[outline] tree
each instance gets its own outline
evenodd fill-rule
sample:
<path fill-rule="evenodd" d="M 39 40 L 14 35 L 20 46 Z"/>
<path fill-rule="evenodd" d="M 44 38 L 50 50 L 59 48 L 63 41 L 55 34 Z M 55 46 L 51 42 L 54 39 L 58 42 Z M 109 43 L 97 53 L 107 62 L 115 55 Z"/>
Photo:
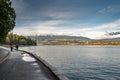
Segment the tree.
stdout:
<path fill-rule="evenodd" d="M 9 31 L 10 33 L 11 29 L 12 31 L 15 25 L 15 20 L 16 16 L 15 11 L 11 6 L 11 1 L 9 0 L 0 0 L 0 42 L 6 41 L 5 40 L 5 39 Z"/>
<path fill-rule="evenodd" d="M 24 36 L 11 33 L 7 34 L 6 40 L 6 44 L 10 44 L 10 43 L 22 45 L 36 45 L 36 41 L 31 39 L 30 37 L 26 37 Z"/>

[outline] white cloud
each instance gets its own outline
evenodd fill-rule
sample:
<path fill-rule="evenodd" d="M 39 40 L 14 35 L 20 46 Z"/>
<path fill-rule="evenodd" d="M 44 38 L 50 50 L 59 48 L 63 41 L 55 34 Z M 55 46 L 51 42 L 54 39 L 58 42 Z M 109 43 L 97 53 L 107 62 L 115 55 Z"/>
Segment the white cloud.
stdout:
<path fill-rule="evenodd" d="M 32 34 L 56 34 L 60 35 L 64 34 L 68 35 L 83 36 L 91 38 L 102 38 L 106 36 L 106 37 L 110 37 L 109 35 L 105 35 L 107 31 L 108 32 L 113 32 L 120 31 L 120 19 L 110 23 L 104 24 L 100 24 L 102 25 L 90 27 L 89 24 L 85 23 L 77 23 L 81 21 L 76 22 L 71 20 L 72 19 L 77 16 L 80 19 L 81 16 L 81 20 L 82 22 L 82 17 L 87 16 L 92 14 L 89 12 L 93 12 L 90 9 L 86 8 L 75 8 L 75 10 L 71 8 L 68 8 L 68 9 L 63 6 L 64 7 L 58 6 L 52 6 L 52 3 L 50 6 L 46 7 L 44 6 L 41 8 L 30 11 L 31 6 L 29 4 L 25 3 L 25 0 L 11 0 L 12 2 L 12 6 L 14 7 L 17 14 L 17 20 L 18 18 L 23 20 L 23 23 L 21 20 L 21 24 L 19 21 L 16 23 L 21 25 L 16 25 L 15 30 L 14 28 L 14 33 L 17 33 L 25 35 Z M 114 12 L 112 11 L 116 9 L 112 6 L 113 7 L 109 7 L 111 6 L 104 8 L 98 11 L 99 13 L 104 14 Z M 67 25 L 67 27 L 60 26 L 61 24 L 64 25 L 64 24 L 69 24 L 69 26 Z M 36 20 L 36 22 L 34 21 L 33 23 L 33 20 Z M 50 19 L 47 18 L 51 17 L 50 18 Z M 86 27 L 87 25 L 87 28 L 84 28 Z M 28 19 L 28 23 L 27 21 Z M 85 27 L 83 27 L 84 25 Z M 28 8 L 30 9 L 27 9 Z M 82 12 L 79 12 L 80 11 Z M 79 26 L 81 27 L 78 27 Z"/>
<path fill-rule="evenodd" d="M 32 31 L 32 33 L 36 32 L 42 34 L 40 33 L 44 34 L 53 33 L 55 32 L 56 34 L 55 30 L 56 31 L 60 30 L 55 26 L 62 24 L 67 23 L 67 21 L 57 20 L 52 20 L 50 21 L 36 22 L 27 23 L 26 25 L 26 23 L 21 26 L 19 26 L 15 27 L 14 31 L 15 33 L 18 32 L 21 34 L 27 33 L 31 33 Z"/>
<path fill-rule="evenodd" d="M 111 37 L 112 38 L 116 37 L 120 37 L 120 35 L 110 36 L 111 35 L 106 35 L 108 31 L 109 32 L 114 32 L 118 31 L 119 33 L 120 29 L 120 19 L 118 20 L 117 21 L 106 24 L 101 24 L 103 25 L 96 26 L 89 28 L 81 29 L 81 35 L 87 37 L 94 39 L 107 38 Z"/>
<path fill-rule="evenodd" d="M 120 31 L 120 19 L 118 20 L 117 20 L 113 22 L 105 24 L 99 25 L 100 26 L 95 26 L 87 28 L 77 28 L 72 26 L 68 27 L 58 27 L 58 25 L 68 23 L 68 21 L 60 20 L 42 21 L 44 22 L 35 22 L 27 24 L 28 25 L 21 26 L 21 29 L 20 26 L 15 28 L 14 31 L 15 33 L 24 34 L 24 35 L 29 34 L 49 34 L 64 35 L 68 35 L 81 36 L 88 37 L 93 39 L 97 39 L 110 37 L 110 35 L 106 35 L 106 32 L 113 32 Z M 119 35 L 116 35 L 117 38 Z M 112 37 L 114 37 L 113 35 Z"/>
<path fill-rule="evenodd" d="M 118 20 L 117 20 L 113 22 L 105 24 L 99 25 L 101 26 L 97 26 L 94 28 L 92 28 L 92 30 L 103 31 L 113 31 L 120 30 L 120 19 Z"/>
<path fill-rule="evenodd" d="M 47 13 L 46 15 L 55 19 L 68 18 L 72 17 L 73 16 L 69 16 L 73 14 L 69 12 L 53 12 L 55 13 L 51 12 L 50 14 L 50 11 L 48 15 Z"/>
<path fill-rule="evenodd" d="M 107 7 L 102 9 L 98 11 L 98 12 L 103 14 L 108 13 L 113 11 L 113 8 L 109 6 Z"/>
<path fill-rule="evenodd" d="M 15 10 L 17 14 L 20 14 L 26 10 L 24 9 L 28 6 L 27 5 L 24 1 L 25 0 L 11 0 L 12 2 L 12 6 Z"/>

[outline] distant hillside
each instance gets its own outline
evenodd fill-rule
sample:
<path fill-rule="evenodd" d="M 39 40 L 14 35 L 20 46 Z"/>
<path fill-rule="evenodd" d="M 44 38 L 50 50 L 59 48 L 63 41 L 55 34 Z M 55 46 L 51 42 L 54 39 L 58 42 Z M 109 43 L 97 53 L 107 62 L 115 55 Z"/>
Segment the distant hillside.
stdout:
<path fill-rule="evenodd" d="M 52 39 L 52 40 L 56 39 L 60 39 L 73 40 L 90 40 L 90 39 L 85 37 L 79 36 L 39 36 L 39 39 Z"/>
<path fill-rule="evenodd" d="M 53 35 L 42 36 L 44 35 L 40 36 L 28 36 L 35 40 L 37 40 L 37 44 L 40 45 L 120 45 L 120 38 L 110 38 L 97 40 L 91 39 L 85 37 L 79 36 L 67 36 L 61 35 L 63 36 Z"/>
<path fill-rule="evenodd" d="M 39 40 L 37 41 L 46 40 L 73 40 L 86 41 L 120 41 L 120 37 L 118 38 L 109 38 L 101 39 L 97 40 L 88 38 L 87 37 L 77 36 L 72 36 L 58 35 L 42 35 L 38 36 L 28 36 L 30 37 L 34 40 Z"/>
<path fill-rule="evenodd" d="M 108 38 L 106 39 L 102 39 L 99 41 L 120 41 L 120 38 Z"/>
<path fill-rule="evenodd" d="M 90 41 L 91 39 L 85 37 L 79 36 L 70 36 L 58 35 L 60 36 L 56 35 L 45 35 L 47 36 L 42 35 L 40 36 L 29 36 L 33 39 L 42 40 L 48 39 L 46 40 L 85 40 L 86 42 L 86 40 Z"/>

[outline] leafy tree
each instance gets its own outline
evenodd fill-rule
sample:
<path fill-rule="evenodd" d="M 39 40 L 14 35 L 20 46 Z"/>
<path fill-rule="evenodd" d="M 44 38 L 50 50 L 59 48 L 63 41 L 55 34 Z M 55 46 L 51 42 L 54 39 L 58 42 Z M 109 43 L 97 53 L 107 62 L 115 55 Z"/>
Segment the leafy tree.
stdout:
<path fill-rule="evenodd" d="M 27 37 L 20 35 L 9 33 L 6 38 L 6 44 L 10 44 L 10 43 L 22 45 L 36 45 L 36 41 L 31 39 L 30 37 Z"/>
<path fill-rule="evenodd" d="M 15 11 L 11 6 L 11 1 L 9 0 L 0 0 L 0 42 L 6 41 L 5 40 L 5 39 L 9 31 L 10 33 L 11 29 L 12 31 L 15 25 L 15 20 L 16 16 Z"/>
<path fill-rule="evenodd" d="M 37 44 L 35 40 L 32 40 L 29 36 L 27 39 L 27 44 L 30 45 L 36 45 Z"/>

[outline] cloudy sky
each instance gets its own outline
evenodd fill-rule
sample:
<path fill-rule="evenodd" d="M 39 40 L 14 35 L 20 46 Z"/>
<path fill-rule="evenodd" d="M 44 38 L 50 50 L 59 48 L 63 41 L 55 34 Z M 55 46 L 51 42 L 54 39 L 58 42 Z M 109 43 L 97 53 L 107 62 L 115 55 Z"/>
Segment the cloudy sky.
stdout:
<path fill-rule="evenodd" d="M 120 0 L 10 0 L 12 1 L 12 5 L 14 8 L 16 12 L 17 17 L 16 20 L 16 25 L 13 31 L 18 34 L 27 35 L 45 34 L 67 35 L 83 36 L 91 38 L 99 38 L 103 37 L 104 34 L 112 32 L 120 32 Z"/>

